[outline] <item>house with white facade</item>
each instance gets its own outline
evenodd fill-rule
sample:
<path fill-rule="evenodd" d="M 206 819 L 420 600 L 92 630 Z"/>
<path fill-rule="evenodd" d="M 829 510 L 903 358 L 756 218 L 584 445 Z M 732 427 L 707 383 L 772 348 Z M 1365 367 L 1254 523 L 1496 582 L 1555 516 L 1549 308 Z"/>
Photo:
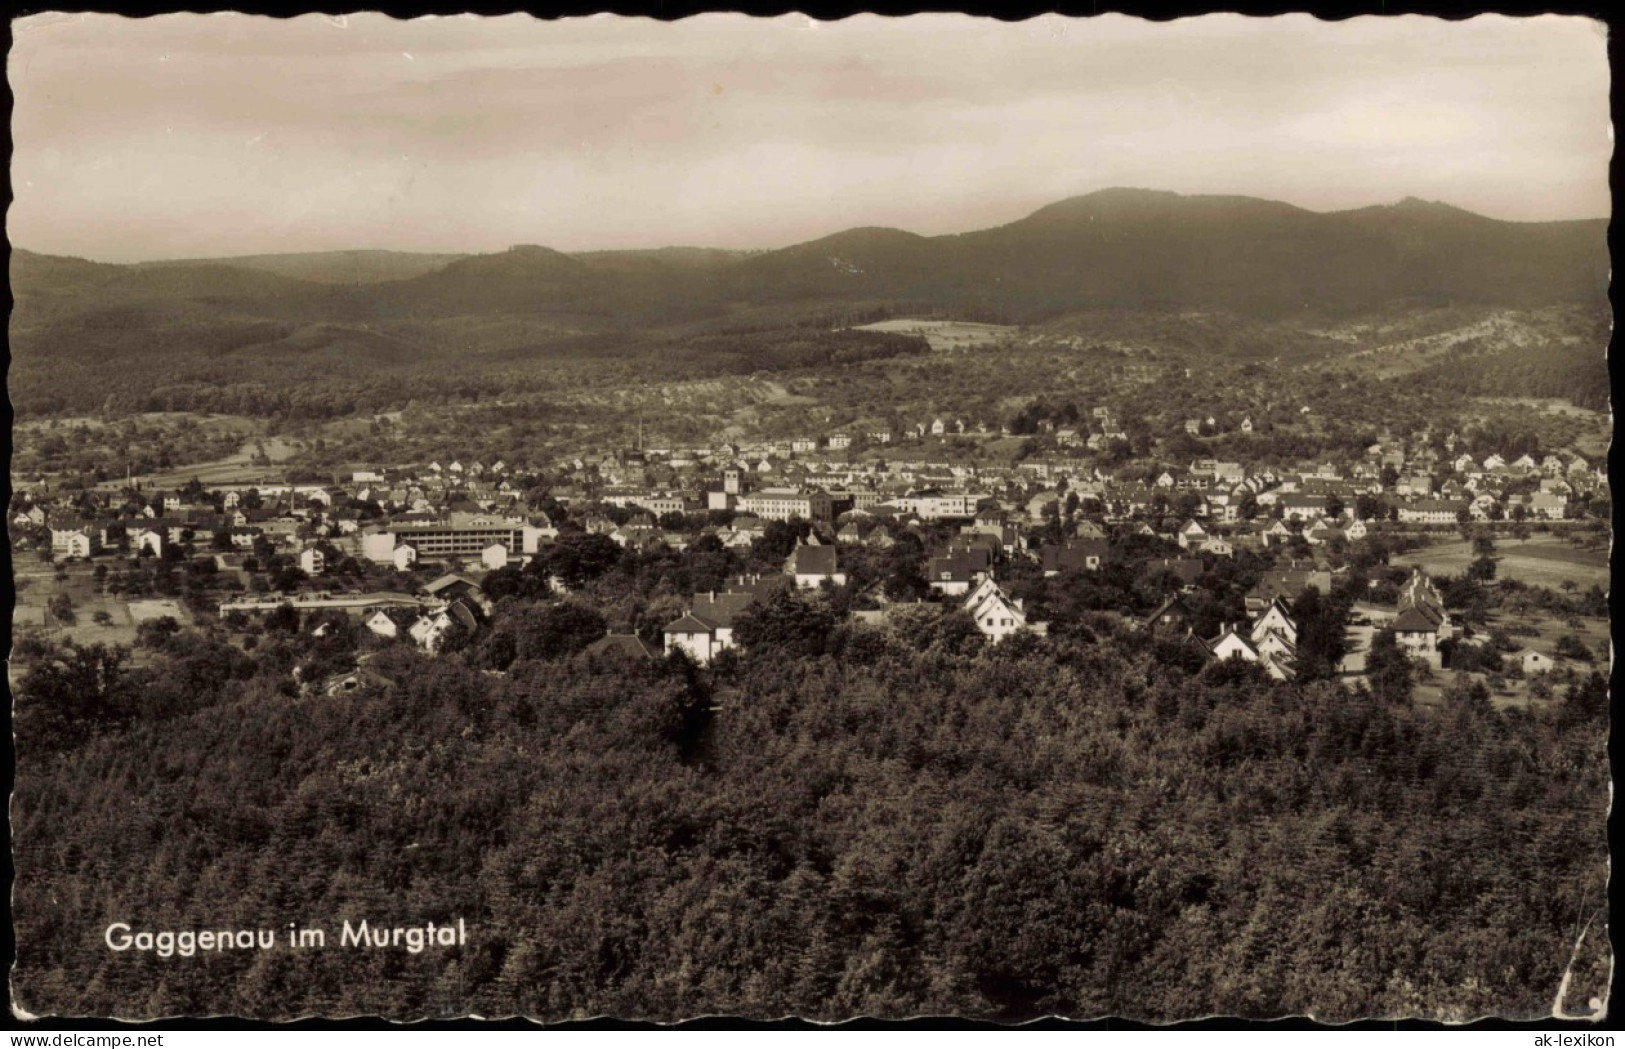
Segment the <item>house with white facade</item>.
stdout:
<path fill-rule="evenodd" d="M 990 576 L 985 578 L 967 596 L 961 607 L 971 616 L 980 632 L 992 642 L 996 643 L 1016 633 L 1027 631 L 1042 635 L 1047 633 L 1047 624 L 1030 622 L 1023 608 L 1023 602 L 1008 596 Z"/>

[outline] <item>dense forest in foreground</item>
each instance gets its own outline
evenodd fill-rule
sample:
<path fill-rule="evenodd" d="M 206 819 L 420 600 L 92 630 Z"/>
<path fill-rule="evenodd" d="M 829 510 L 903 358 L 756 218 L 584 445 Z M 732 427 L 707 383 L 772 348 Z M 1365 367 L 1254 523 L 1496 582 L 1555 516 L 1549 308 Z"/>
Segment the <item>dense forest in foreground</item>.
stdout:
<path fill-rule="evenodd" d="M 191 636 L 133 676 L 109 653 L 81 653 L 59 684 L 143 715 L 53 735 L 21 709 L 19 755 L 30 770 L 14 796 L 16 1004 L 35 1013 L 153 1017 L 177 1014 L 591 1017 L 951 1015 L 1016 1020 L 1047 1014 L 1165 1021 L 1215 1014 L 1320 1018 L 1546 1016 L 1587 920 L 1606 921 L 1607 688 L 1595 674 L 1536 711 L 1494 710 L 1482 690 L 1455 686 L 1440 707 L 1411 706 L 1403 690 L 1271 683 L 1242 665 L 1209 665 L 1185 646 L 1128 632 L 1092 640 L 1019 638 L 991 648 L 947 621 L 904 635 L 808 617 L 740 628 L 747 647 L 703 672 L 678 659 L 631 663 L 585 654 L 519 660 L 501 675 L 391 647 L 369 664 L 377 682 L 336 698 L 297 698 L 274 644 L 252 658 Z M 143 929 L 326 927 L 327 949 L 206 952 L 187 958 L 108 950 L 103 931 L 115 920 Z M 382 924 L 467 921 L 469 944 L 422 951 L 334 947 L 341 920 Z M 1588 952 L 1576 968 L 1573 995 L 1599 994 L 1606 956 Z"/>

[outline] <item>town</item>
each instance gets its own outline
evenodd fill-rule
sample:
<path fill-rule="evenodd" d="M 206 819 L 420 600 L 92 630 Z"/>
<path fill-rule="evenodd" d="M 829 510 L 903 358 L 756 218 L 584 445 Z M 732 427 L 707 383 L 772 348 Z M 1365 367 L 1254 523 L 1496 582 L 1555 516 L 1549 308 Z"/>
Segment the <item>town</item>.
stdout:
<path fill-rule="evenodd" d="M 900 428 L 690 447 L 637 447 L 562 457 L 539 470 L 457 459 L 350 471 L 325 483 L 247 480 L 146 490 L 139 483 L 53 488 L 49 480 L 17 483 L 10 515 L 24 593 L 17 622 L 22 631 L 129 642 L 185 627 L 212 625 L 248 650 L 267 627 L 349 637 L 333 656 L 292 669 L 299 689 L 332 691 L 365 682 L 369 647 L 402 642 L 439 654 L 507 638 L 494 670 L 514 659 L 515 598 L 546 598 L 579 614 L 565 646 L 651 658 L 678 652 L 704 666 L 735 646 L 735 624 L 775 601 L 802 601 L 872 629 L 922 614 L 965 623 L 992 644 L 1014 636 L 1134 629 L 1182 639 L 1205 659 L 1254 662 L 1273 678 L 1367 680 L 1370 660 L 1398 650 L 1423 681 L 1470 671 L 1504 698 L 1551 695 L 1536 679 L 1607 658 L 1603 590 L 1608 492 L 1605 468 L 1576 453 L 1483 454 L 1455 432 L 1386 434 L 1349 461 L 1306 462 L 1297 470 L 1207 458 L 1143 462 L 1123 453 L 1129 437 L 1112 408 L 1097 407 L 1062 418 L 1018 419 L 1048 450 L 1008 464 L 955 455 L 945 439 L 1007 440 L 1012 428 L 937 416 Z M 1497 581 L 1497 551 L 1572 573 L 1547 601 L 1547 629 L 1491 623 L 1481 591 Z M 1255 428 L 1251 416 L 1186 419 L 1181 441 Z M 1460 548 L 1460 571 L 1430 578 L 1426 550 Z M 1527 589 L 1514 572 L 1501 571 L 1502 585 Z M 1333 625 L 1300 623 L 1306 610 Z"/>

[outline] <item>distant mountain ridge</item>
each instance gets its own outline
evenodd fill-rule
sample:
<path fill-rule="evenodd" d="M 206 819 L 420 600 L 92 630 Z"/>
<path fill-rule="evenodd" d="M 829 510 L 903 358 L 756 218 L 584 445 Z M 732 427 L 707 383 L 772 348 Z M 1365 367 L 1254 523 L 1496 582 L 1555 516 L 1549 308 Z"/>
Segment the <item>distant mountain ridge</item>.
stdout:
<path fill-rule="evenodd" d="M 223 265 L 263 271 L 291 278 L 321 283 L 346 284 L 367 284 L 406 279 L 439 269 L 456 260 L 466 257 L 466 253 L 424 253 L 366 249 L 253 255 L 213 259 L 181 259 L 139 263 L 143 267 L 178 267 L 212 265 Z"/>
<path fill-rule="evenodd" d="M 689 248 L 567 254 L 534 244 L 474 255 L 345 252 L 111 265 L 13 250 L 13 398 L 60 387 L 63 366 L 94 368 L 107 360 L 146 358 L 173 383 L 280 374 L 280 360 L 302 354 L 302 376 L 377 367 L 438 372 L 476 360 L 543 362 L 568 338 L 578 360 L 596 340 L 640 331 L 756 330 L 821 324 L 820 318 L 932 315 L 1020 324 L 1091 311 L 1211 312 L 1270 322 L 1357 316 L 1444 306 L 1521 310 L 1573 303 L 1606 311 L 1610 267 L 1605 219 L 1515 224 L 1420 200 L 1323 214 L 1260 198 L 1115 188 L 1055 202 L 1004 226 L 938 237 L 879 227 L 854 228 L 771 252 Z"/>
<path fill-rule="evenodd" d="M 257 271 L 314 284 L 349 286 L 386 304 L 405 295 L 420 305 L 462 295 L 479 309 L 585 306 L 595 313 L 622 288 L 642 301 L 697 294 L 764 303 L 813 299 L 902 299 L 949 310 L 957 304 L 997 305 L 1024 320 L 1097 307 L 1225 307 L 1248 313 L 1364 310 L 1404 300 L 1460 301 L 1523 306 L 1607 297 L 1606 219 L 1521 224 L 1488 218 L 1444 203 L 1416 200 L 1335 212 L 1315 212 L 1268 199 L 1116 188 L 1058 201 L 1002 227 L 931 237 L 885 227 L 859 227 L 769 252 L 695 248 L 565 253 L 537 245 L 519 245 L 505 252 L 469 255 L 347 251 L 140 263 L 126 269 L 169 274 L 174 293 L 253 297 L 247 287 L 228 288 L 220 269 Z M 60 261 L 50 274 L 42 256 L 22 251 L 13 279 L 85 281 L 89 269 L 106 264 Z M 212 273 L 175 278 L 172 271 L 202 268 Z"/>

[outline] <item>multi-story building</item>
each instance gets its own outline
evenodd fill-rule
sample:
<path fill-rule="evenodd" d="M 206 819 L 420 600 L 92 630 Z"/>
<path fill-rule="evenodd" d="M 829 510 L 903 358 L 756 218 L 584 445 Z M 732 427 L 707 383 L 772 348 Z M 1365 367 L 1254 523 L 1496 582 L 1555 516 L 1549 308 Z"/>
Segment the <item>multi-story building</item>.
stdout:
<path fill-rule="evenodd" d="M 832 501 L 829 494 L 821 490 L 810 490 L 791 488 L 765 488 L 759 491 L 741 497 L 736 504 L 739 511 L 769 520 L 786 521 L 797 517 L 810 521 L 829 521 L 832 517 Z"/>
<path fill-rule="evenodd" d="M 511 550 L 524 549 L 526 528 L 522 523 L 493 523 L 474 525 L 429 524 L 399 525 L 388 531 L 362 536 L 363 557 L 378 562 L 392 561 L 396 545 L 408 545 L 414 548 L 418 559 L 429 561 L 454 557 L 479 557 L 492 543 L 501 543 Z"/>
<path fill-rule="evenodd" d="M 964 491 L 948 491 L 936 489 L 921 489 L 890 499 L 890 503 L 903 512 L 916 515 L 923 520 L 937 520 L 951 518 L 972 518 L 979 502 L 986 497 L 984 494 Z"/>

